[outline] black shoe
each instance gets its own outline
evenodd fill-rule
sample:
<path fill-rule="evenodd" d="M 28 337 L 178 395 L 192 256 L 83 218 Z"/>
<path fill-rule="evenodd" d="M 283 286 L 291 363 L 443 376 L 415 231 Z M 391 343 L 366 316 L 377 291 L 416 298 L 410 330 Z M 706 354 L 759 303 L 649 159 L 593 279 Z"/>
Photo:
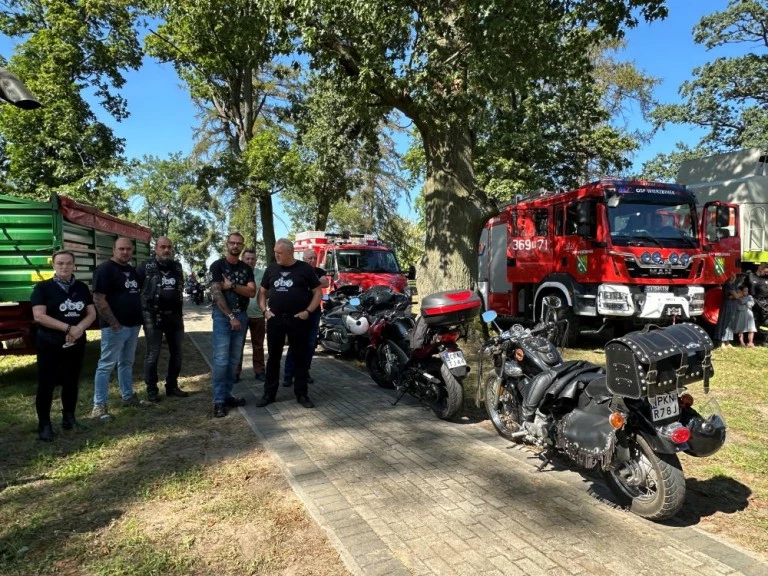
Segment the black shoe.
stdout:
<path fill-rule="evenodd" d="M 77 421 L 74 413 L 64 412 L 62 410 L 62 429 L 67 430 L 73 430 L 74 428 L 78 428 L 84 430 L 88 430 L 88 428 Z"/>
<path fill-rule="evenodd" d="M 161 399 L 160 399 L 158 391 L 154 390 L 152 391 L 148 391 L 147 394 L 147 400 L 150 402 L 155 403 L 159 403 Z"/>
<path fill-rule="evenodd" d="M 228 413 L 225 404 L 221 403 L 216 403 L 214 406 L 214 416 L 215 418 L 219 418 L 226 417 Z"/>
<path fill-rule="evenodd" d="M 255 406 L 258 407 L 264 407 L 274 402 L 274 399 L 271 399 L 265 396 L 259 399 L 255 402 Z"/>
<path fill-rule="evenodd" d="M 54 434 L 52 426 L 50 423 L 43 425 L 39 430 L 38 437 L 41 441 L 48 442 L 52 442 L 54 439 Z"/>
<path fill-rule="evenodd" d="M 178 387 L 166 387 L 166 397 L 174 397 L 185 398 L 189 396 L 190 394 Z"/>
<path fill-rule="evenodd" d="M 292 387 L 293 385 L 293 379 L 292 377 L 288 378 L 286 377 L 282 385 L 284 387 Z"/>
<path fill-rule="evenodd" d="M 306 408 L 314 408 L 315 406 L 308 396 L 304 395 L 302 396 L 297 397 L 297 402 Z"/>
<path fill-rule="evenodd" d="M 233 396 L 229 396 L 225 401 L 226 407 L 238 407 L 245 406 L 246 402 L 245 398 L 238 398 Z"/>

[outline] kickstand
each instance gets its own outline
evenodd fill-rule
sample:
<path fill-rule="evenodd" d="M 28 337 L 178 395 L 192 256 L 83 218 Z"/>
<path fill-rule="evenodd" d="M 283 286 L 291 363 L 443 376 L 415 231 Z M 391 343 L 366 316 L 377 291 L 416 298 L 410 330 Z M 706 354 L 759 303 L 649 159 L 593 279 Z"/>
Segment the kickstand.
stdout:
<path fill-rule="evenodd" d="M 406 393 L 406 389 L 407 388 L 403 387 L 398 394 L 397 398 L 395 400 L 392 404 L 392 406 L 396 406 L 405 394 Z"/>
<path fill-rule="evenodd" d="M 543 470 L 551 461 L 550 451 L 548 450 L 539 456 L 543 462 L 535 468 L 537 472 L 542 472 Z"/>

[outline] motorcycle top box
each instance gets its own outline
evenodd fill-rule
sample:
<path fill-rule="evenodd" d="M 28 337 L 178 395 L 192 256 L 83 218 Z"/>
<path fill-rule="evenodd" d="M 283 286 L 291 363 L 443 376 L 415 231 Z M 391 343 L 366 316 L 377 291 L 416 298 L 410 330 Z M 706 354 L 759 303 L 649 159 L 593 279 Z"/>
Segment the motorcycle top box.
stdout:
<path fill-rule="evenodd" d="M 431 294 L 421 300 L 421 316 L 429 327 L 461 324 L 480 314 L 481 308 L 481 298 L 471 290 L 454 290 L 452 291 L 444 291 Z"/>
<path fill-rule="evenodd" d="M 611 341 L 605 346 L 607 381 L 607 387 L 611 393 L 630 398 L 652 397 L 681 388 L 695 382 L 704 381 L 705 392 L 708 392 L 708 383 L 714 372 L 711 361 L 713 343 L 702 327 L 692 323 L 681 323 L 662 328 L 632 332 Z"/>

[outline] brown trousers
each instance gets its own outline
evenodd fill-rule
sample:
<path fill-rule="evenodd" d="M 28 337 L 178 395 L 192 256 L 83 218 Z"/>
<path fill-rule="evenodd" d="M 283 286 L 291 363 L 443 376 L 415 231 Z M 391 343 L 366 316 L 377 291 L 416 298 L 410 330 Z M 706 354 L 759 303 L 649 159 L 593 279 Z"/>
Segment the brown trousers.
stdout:
<path fill-rule="evenodd" d="M 265 319 L 262 316 L 261 318 L 248 318 L 248 328 L 250 333 L 253 352 L 252 356 L 253 360 L 253 368 L 254 374 L 265 374 L 264 345 L 266 325 Z M 241 375 L 243 362 L 241 354 L 241 359 L 237 371 L 237 378 Z M 245 338 L 243 344 L 243 350 L 245 347 Z"/>

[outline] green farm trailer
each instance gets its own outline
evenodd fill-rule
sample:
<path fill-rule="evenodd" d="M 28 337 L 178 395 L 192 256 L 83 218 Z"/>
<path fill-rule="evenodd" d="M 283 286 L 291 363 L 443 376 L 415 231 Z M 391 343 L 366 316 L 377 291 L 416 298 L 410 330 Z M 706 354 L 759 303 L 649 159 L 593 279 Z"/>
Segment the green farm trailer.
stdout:
<path fill-rule="evenodd" d="M 114 240 L 119 236 L 130 238 L 134 243 L 134 263 L 149 257 L 151 233 L 149 228 L 120 219 L 61 195 L 53 195 L 48 203 L 0 194 L 0 355 L 34 353 L 34 323 L 29 299 L 35 282 L 52 277 L 51 255 L 55 250 L 68 249 L 75 253 L 75 276 L 92 287 L 92 275 L 96 266 L 111 257 Z"/>

